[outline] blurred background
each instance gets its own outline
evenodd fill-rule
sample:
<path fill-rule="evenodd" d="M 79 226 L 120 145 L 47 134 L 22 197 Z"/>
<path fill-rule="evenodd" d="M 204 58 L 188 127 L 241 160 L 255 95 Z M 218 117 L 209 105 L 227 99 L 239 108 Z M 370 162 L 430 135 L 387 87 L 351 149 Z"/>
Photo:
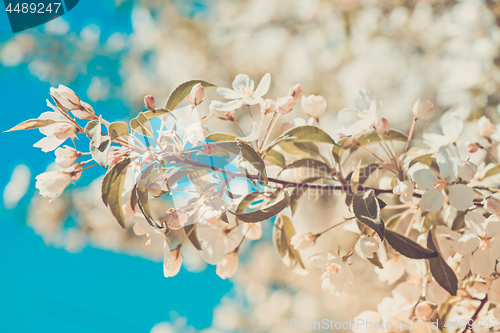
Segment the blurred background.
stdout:
<path fill-rule="evenodd" d="M 352 106 L 351 96 L 356 89 L 367 88 L 385 104 L 383 114 L 394 128 L 407 131 L 411 125 L 410 108 L 419 97 L 428 96 L 435 102 L 437 112 L 432 122 L 417 125 L 416 138 L 423 131 L 440 133 L 439 115 L 451 109 L 459 110 L 464 118 L 486 115 L 498 124 L 499 84 L 500 2 L 492 0 L 441 1 L 367 0 L 205 0 L 187 1 L 142 0 L 84 0 L 67 14 L 43 25 L 17 34 L 0 35 L 0 85 L 3 104 L 2 131 L 48 110 L 45 100 L 51 86 L 67 85 L 109 121 L 129 119 L 143 109 L 143 97 L 151 93 L 161 106 L 176 85 L 189 79 L 203 79 L 228 88 L 237 73 L 246 73 L 257 83 L 265 72 L 271 73 L 272 80 L 268 98 L 284 97 L 293 84 L 303 83 L 305 95 L 320 94 L 327 98 L 328 108 L 321 125 L 334 137 L 337 128 L 336 115 L 342 108 Z M 321 293 L 318 272 L 304 277 L 295 275 L 282 264 L 270 241 L 271 224 L 264 226 L 265 239 L 242 250 L 242 262 L 234 280 L 220 280 L 214 267 L 196 259 L 189 259 L 176 277 L 165 279 L 162 273 L 161 255 L 144 244 L 145 239 L 119 227 L 100 201 L 98 178 L 104 170 L 90 169 L 74 188 L 68 188 L 62 197 L 50 203 L 40 197 L 34 186 L 34 177 L 49 168 L 55 157 L 31 146 L 42 137 L 37 130 L 2 134 L 4 157 L 0 166 L 0 187 L 4 189 L 1 216 L 0 332 L 146 332 L 159 333 L 182 332 L 289 332 L 291 318 L 299 321 L 348 320 L 363 310 L 373 309 L 392 288 L 373 280 L 373 266 L 361 261 L 353 266 L 362 287 L 360 298 L 336 297 Z M 298 231 L 321 230 L 341 219 L 344 211 L 334 198 L 320 197 L 301 204 L 294 220 Z M 211 118 L 206 125 L 214 132 L 236 132 L 231 123 Z M 335 248 L 335 236 L 321 238 L 318 246 L 326 250 Z M 282 121 L 305 116 L 299 107 Z M 205 100 L 223 99 L 211 90 Z M 363 289 L 363 279 L 371 279 L 371 289 Z M 247 124 L 246 114 L 239 113 L 239 123 Z M 206 114 L 208 103 L 200 108 Z M 372 274 L 360 274 L 368 269 Z"/>

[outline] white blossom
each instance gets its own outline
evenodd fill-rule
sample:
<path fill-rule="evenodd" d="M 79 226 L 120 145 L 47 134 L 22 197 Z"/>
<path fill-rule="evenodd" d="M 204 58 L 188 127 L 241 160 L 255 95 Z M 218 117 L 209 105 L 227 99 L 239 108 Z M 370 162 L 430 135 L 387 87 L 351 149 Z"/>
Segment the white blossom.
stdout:
<path fill-rule="evenodd" d="M 224 255 L 224 256 L 217 264 L 216 270 L 216 274 L 223 279 L 226 279 L 231 277 L 236 273 L 238 266 L 238 256 L 237 252 L 233 251 Z"/>
<path fill-rule="evenodd" d="M 238 74 L 232 84 L 233 89 L 221 87 L 217 88 L 217 92 L 227 99 L 233 100 L 223 104 L 228 108 L 226 109 L 218 109 L 222 111 L 229 111 L 239 109 L 243 104 L 250 105 L 259 104 L 263 101 L 262 97 L 267 93 L 270 85 L 271 77 L 269 73 L 266 73 L 255 90 L 254 89 L 254 81 L 250 79 L 248 75 L 244 74 Z"/>
<path fill-rule="evenodd" d="M 345 108 L 340 111 L 337 117 L 338 122 L 348 131 L 353 134 L 355 134 L 368 129 L 372 126 L 377 118 L 380 114 L 382 109 L 382 102 L 378 99 L 372 98 L 371 94 L 367 89 L 357 91 L 354 95 L 353 99 L 356 109 L 349 108 Z"/>
<path fill-rule="evenodd" d="M 321 285 L 324 290 L 338 296 L 344 293 L 350 296 L 354 296 L 358 294 L 359 291 L 357 282 L 348 264 L 342 260 L 340 256 L 332 251 L 319 253 L 310 257 L 310 259 L 319 267 L 325 270 L 321 277 L 322 281 Z"/>
<path fill-rule="evenodd" d="M 51 199 L 50 201 L 54 200 L 61 195 L 66 187 L 70 184 L 72 177 L 71 173 L 62 171 L 53 171 L 47 172 L 41 174 L 36 177 L 36 188 L 39 189 L 41 195 Z"/>
<path fill-rule="evenodd" d="M 317 239 L 317 235 L 314 234 L 310 232 L 299 232 L 292 236 L 290 243 L 294 248 L 296 250 L 304 250 L 309 248 L 313 246 L 315 243 Z"/>
<path fill-rule="evenodd" d="M 311 117 L 318 119 L 325 112 L 327 105 L 327 103 L 324 97 L 319 95 L 318 96 L 314 95 L 309 95 L 308 97 L 302 96 L 301 103 L 302 108 L 305 113 Z"/>

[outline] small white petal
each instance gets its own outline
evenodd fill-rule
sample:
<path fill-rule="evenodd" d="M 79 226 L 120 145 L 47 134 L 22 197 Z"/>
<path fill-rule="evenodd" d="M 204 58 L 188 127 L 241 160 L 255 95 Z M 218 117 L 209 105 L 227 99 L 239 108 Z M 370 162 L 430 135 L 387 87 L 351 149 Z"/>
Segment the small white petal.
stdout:
<path fill-rule="evenodd" d="M 268 92 L 271 80 L 271 76 L 270 73 L 266 73 L 262 78 L 259 84 L 255 90 L 252 96 L 255 97 L 261 97 L 267 93 Z"/>
<path fill-rule="evenodd" d="M 422 209 L 426 211 L 436 211 L 440 209 L 443 205 L 444 203 L 444 196 L 442 192 L 443 191 L 437 191 L 433 189 L 426 191 L 422 196 L 419 206 Z"/>
<path fill-rule="evenodd" d="M 434 189 L 434 183 L 433 178 L 436 182 L 439 179 L 437 175 L 432 171 L 428 169 L 422 169 L 415 171 L 412 176 L 414 181 L 415 181 L 418 188 L 426 190 L 433 189 Z"/>
<path fill-rule="evenodd" d="M 449 193 L 449 201 L 451 205 L 459 211 L 463 211 L 472 206 L 475 195 L 473 189 L 463 184 L 455 184 L 448 187 Z"/>

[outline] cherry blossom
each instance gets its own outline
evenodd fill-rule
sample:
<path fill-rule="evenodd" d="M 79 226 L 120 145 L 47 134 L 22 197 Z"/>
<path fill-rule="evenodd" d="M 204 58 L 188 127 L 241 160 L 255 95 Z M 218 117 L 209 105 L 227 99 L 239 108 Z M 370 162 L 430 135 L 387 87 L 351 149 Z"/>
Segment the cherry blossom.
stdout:
<path fill-rule="evenodd" d="M 65 141 L 68 137 L 74 137 L 76 133 L 75 128 L 73 124 L 69 123 L 68 119 L 59 112 L 53 112 L 49 111 L 41 114 L 37 119 L 44 120 L 52 120 L 56 122 L 52 124 L 39 128 L 40 132 L 46 136 L 33 145 L 35 147 L 41 148 L 43 152 L 51 151 L 55 149 Z"/>
<path fill-rule="evenodd" d="M 381 113 L 382 107 L 382 102 L 378 99 L 374 99 L 369 91 L 365 89 L 363 89 L 356 92 L 353 97 L 353 101 L 355 105 L 356 109 L 349 108 L 345 108 L 340 111 L 337 117 L 338 122 L 351 134 L 356 134 L 370 128 Z"/>
<path fill-rule="evenodd" d="M 41 196 L 47 197 L 51 199 L 51 201 L 59 197 L 70 183 L 72 179 L 72 176 L 70 172 L 60 171 L 52 171 L 50 172 L 46 172 L 36 176 L 36 188 L 39 189 Z"/>
<path fill-rule="evenodd" d="M 238 255 L 236 251 L 235 251 L 225 254 L 224 257 L 217 263 L 216 274 L 223 279 L 226 279 L 231 277 L 236 273 L 238 266 Z"/>
<path fill-rule="evenodd" d="M 310 258 L 317 266 L 325 270 L 321 278 L 322 282 L 321 285 L 324 290 L 338 296 L 343 293 L 345 293 L 350 296 L 354 296 L 358 294 L 359 291 L 357 282 L 348 264 L 342 260 L 342 259 L 339 255 L 332 251 L 320 253 L 311 256 Z"/>
<path fill-rule="evenodd" d="M 416 183 L 418 188 L 424 190 L 428 190 L 423 194 L 419 204 L 420 208 L 427 211 L 435 211 L 440 209 L 444 203 L 444 198 L 443 190 L 446 188 L 449 192 L 448 196 L 450 204 L 455 208 L 462 211 L 472 206 L 475 195 L 473 189 L 464 184 L 454 184 L 458 174 L 458 167 L 455 159 L 449 157 L 448 151 L 445 147 L 441 147 L 438 151 L 436 160 L 439 167 L 440 174 L 438 175 L 434 172 L 428 169 L 423 169 L 415 171 L 413 175 L 413 179 Z"/>
<path fill-rule="evenodd" d="M 232 84 L 233 89 L 221 87 L 217 88 L 217 92 L 227 99 L 231 100 L 233 101 L 226 102 L 224 108 L 218 108 L 222 111 L 229 111 L 239 109 L 243 104 L 248 105 L 260 104 L 263 100 L 262 97 L 266 94 L 269 88 L 271 80 L 270 74 L 266 73 L 255 90 L 254 89 L 254 81 L 250 79 L 248 75 L 244 74 L 238 74 Z"/>

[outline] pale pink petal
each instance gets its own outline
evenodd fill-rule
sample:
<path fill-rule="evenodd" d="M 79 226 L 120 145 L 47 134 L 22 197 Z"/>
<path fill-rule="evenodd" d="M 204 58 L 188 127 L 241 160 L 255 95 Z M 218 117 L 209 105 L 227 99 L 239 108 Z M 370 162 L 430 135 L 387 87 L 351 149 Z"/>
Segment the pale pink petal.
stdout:
<path fill-rule="evenodd" d="M 426 191 L 422 196 L 419 206 L 422 209 L 426 211 L 435 211 L 440 210 L 444 203 L 444 196 L 442 192 L 443 191 L 437 191 L 433 189 Z"/>
<path fill-rule="evenodd" d="M 449 201 L 451 205 L 459 211 L 463 211 L 472 206 L 475 195 L 473 189 L 463 184 L 457 184 L 449 186 Z"/>

